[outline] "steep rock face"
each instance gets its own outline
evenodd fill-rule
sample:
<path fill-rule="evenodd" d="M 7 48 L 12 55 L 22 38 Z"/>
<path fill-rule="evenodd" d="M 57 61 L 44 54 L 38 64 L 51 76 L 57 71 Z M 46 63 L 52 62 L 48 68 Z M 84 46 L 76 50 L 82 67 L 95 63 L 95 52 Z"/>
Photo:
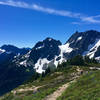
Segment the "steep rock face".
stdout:
<path fill-rule="evenodd" d="M 60 53 L 59 45 L 61 45 L 61 42 L 53 39 L 51 38 L 46 38 L 46 39 L 42 41 L 37 43 L 33 48 L 30 53 L 29 62 L 30 60 L 33 61 L 35 67 L 33 68 L 35 68 L 37 72 L 42 73 L 42 71 L 46 71 L 44 70 L 49 66 L 53 66 L 54 64 L 54 59 L 56 55 L 57 57 Z"/>
<path fill-rule="evenodd" d="M 49 59 L 49 61 L 53 59 L 54 59 L 55 56 L 60 54 L 60 50 L 58 46 L 61 45 L 61 42 L 53 39 L 51 38 L 46 38 L 46 39 L 42 41 L 37 43 L 33 48 L 30 54 L 30 59 L 33 59 L 34 63 L 36 63 L 38 59 L 47 58 L 48 61 Z"/>
<path fill-rule="evenodd" d="M 69 54 L 68 58 L 69 56 L 69 58 L 77 55 L 79 54 L 82 55 L 87 55 L 91 58 L 96 57 L 94 56 L 95 54 L 98 50 L 97 50 L 100 45 L 100 41 L 99 43 L 100 39 L 100 32 L 95 31 L 93 30 L 89 30 L 91 31 L 81 32 L 80 33 L 76 32 L 67 42 L 68 42 L 71 44 L 69 45 L 72 49 L 73 47 L 73 51 Z"/>

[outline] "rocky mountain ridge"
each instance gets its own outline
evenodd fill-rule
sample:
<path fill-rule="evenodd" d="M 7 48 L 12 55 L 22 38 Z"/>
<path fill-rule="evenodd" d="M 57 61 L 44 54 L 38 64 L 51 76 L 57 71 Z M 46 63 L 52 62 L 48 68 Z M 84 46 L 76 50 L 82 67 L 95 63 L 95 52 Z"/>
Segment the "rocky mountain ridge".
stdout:
<path fill-rule="evenodd" d="M 68 40 L 65 44 L 60 44 L 62 43 L 58 40 L 52 39 L 54 38 L 47 38 L 44 40 L 37 43 L 28 53 L 21 57 L 21 62 L 20 59 L 16 61 L 16 60 L 15 59 L 15 63 L 17 62 L 18 65 L 21 66 L 19 65 L 28 66 L 33 66 L 33 67 L 36 71 L 36 72 L 40 73 L 44 72 L 47 68 L 49 66 L 53 66 L 57 67 L 57 65 L 62 63 L 63 62 L 67 61 L 67 59 L 69 59 L 77 55 L 88 56 L 91 58 L 96 58 L 94 59 L 99 60 L 100 58 L 100 32 L 99 32 L 92 30 L 88 30 L 90 31 L 82 32 L 75 32 Z M 22 59 L 23 58 L 25 59 Z"/>

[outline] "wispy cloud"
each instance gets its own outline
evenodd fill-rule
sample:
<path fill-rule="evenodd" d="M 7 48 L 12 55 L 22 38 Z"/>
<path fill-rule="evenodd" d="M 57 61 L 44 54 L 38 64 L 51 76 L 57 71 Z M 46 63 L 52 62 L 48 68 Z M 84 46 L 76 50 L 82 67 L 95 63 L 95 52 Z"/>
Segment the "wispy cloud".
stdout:
<path fill-rule="evenodd" d="M 87 16 L 80 13 L 75 13 L 70 11 L 62 10 L 55 10 L 57 9 L 43 7 L 39 5 L 35 4 L 29 4 L 24 2 L 18 1 L 9 0 L 7 1 L 0 1 L 0 5 L 6 5 L 16 7 L 24 8 L 33 10 L 38 11 L 44 12 L 50 14 L 56 15 L 63 16 L 67 17 L 80 19 L 81 22 L 95 23 L 98 24 L 99 23 L 100 25 L 100 20 L 96 18 L 100 18 L 100 15 L 92 16 Z M 77 22 L 75 23 L 73 24 L 75 24 L 79 23 Z"/>
<path fill-rule="evenodd" d="M 79 22 L 73 22 L 70 24 L 77 25 L 81 25 L 81 23 Z"/>

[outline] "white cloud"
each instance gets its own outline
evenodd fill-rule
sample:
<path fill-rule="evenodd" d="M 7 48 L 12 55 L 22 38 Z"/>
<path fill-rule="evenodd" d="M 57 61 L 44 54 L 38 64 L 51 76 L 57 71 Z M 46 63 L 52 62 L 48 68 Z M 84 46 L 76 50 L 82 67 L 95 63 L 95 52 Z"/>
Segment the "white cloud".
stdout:
<path fill-rule="evenodd" d="M 75 13 L 70 11 L 62 10 L 58 10 L 50 8 L 43 7 L 36 4 L 30 4 L 23 2 L 10 0 L 7 1 L 0 1 L 0 5 L 6 5 L 10 6 L 23 8 L 30 9 L 43 12 L 50 14 L 52 14 L 62 16 L 73 18 L 75 18 L 79 19 L 83 22 L 96 23 L 96 24 L 100 23 L 100 20 L 95 19 L 100 17 L 100 15 L 92 16 L 86 16 L 80 13 Z"/>
<path fill-rule="evenodd" d="M 100 23 L 100 20 L 96 20 L 94 15 L 94 18 L 93 16 L 91 17 L 92 16 L 88 17 L 82 17 L 81 15 L 81 20 L 84 21 L 92 23 Z"/>
<path fill-rule="evenodd" d="M 81 23 L 79 22 L 73 22 L 70 24 L 77 25 L 81 25 Z"/>

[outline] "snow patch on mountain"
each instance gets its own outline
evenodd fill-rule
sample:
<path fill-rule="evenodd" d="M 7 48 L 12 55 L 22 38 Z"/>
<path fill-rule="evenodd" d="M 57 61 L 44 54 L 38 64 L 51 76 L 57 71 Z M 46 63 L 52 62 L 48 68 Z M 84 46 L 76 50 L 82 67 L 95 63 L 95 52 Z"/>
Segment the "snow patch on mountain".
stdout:
<path fill-rule="evenodd" d="M 59 55 L 60 56 L 56 56 L 54 60 L 54 64 L 57 68 L 58 64 L 60 64 L 66 61 L 66 60 L 63 56 Z M 58 58 L 59 60 L 57 60 Z M 60 58 L 61 59 L 59 59 L 59 58 Z"/>
<path fill-rule="evenodd" d="M 3 49 L 0 49 L 0 54 L 5 53 L 3 52 L 7 52 Z"/>
<path fill-rule="evenodd" d="M 96 57 L 95 60 L 97 60 L 100 64 L 100 56 L 98 57 Z"/>
<path fill-rule="evenodd" d="M 59 56 L 55 56 L 54 63 L 54 64 L 57 68 L 59 62 L 56 60 L 58 57 Z"/>
<path fill-rule="evenodd" d="M 77 41 L 79 41 L 83 38 L 82 37 L 83 36 L 78 37 Z"/>
<path fill-rule="evenodd" d="M 29 58 L 31 51 L 31 50 L 26 54 L 24 56 L 25 58 Z"/>
<path fill-rule="evenodd" d="M 69 45 L 71 44 L 69 43 L 65 43 L 67 44 L 61 45 L 59 46 L 60 52 L 59 56 L 55 56 L 54 63 L 54 64 L 57 68 L 58 64 L 62 64 L 61 63 L 66 61 L 66 58 L 64 58 L 64 53 L 69 53 L 73 51 L 73 47 L 72 49 Z M 60 58 L 58 61 L 57 58 Z"/>
<path fill-rule="evenodd" d="M 37 47 L 36 50 L 43 48 L 44 48 L 44 44 L 43 46 Z"/>
<path fill-rule="evenodd" d="M 69 53 L 73 51 L 73 47 L 72 49 L 69 45 L 70 45 L 70 43 L 66 43 L 66 44 L 59 46 L 59 47 L 61 51 L 59 57 L 61 57 L 61 59 L 59 61 L 60 65 L 63 61 L 64 63 L 66 60 L 64 57 L 64 53 Z"/>
<path fill-rule="evenodd" d="M 15 57 L 14 55 L 14 59 L 18 58 L 20 55 L 20 53 L 18 53 Z"/>
<path fill-rule="evenodd" d="M 100 39 L 96 39 L 95 43 L 91 44 L 88 46 L 88 50 L 83 53 L 83 56 L 86 55 L 90 57 L 91 58 L 93 58 L 95 53 L 100 45 Z"/>
<path fill-rule="evenodd" d="M 95 58 L 96 60 L 100 60 L 100 56 Z"/>
<path fill-rule="evenodd" d="M 49 42 L 50 41 L 53 39 L 49 38 Z"/>
<path fill-rule="evenodd" d="M 61 54 L 65 53 L 69 53 L 73 51 L 73 47 L 72 49 L 69 45 L 70 45 L 70 43 L 66 43 L 66 44 L 59 46 L 60 50 L 61 50 Z"/>
<path fill-rule="evenodd" d="M 27 66 L 26 62 L 27 64 L 27 60 L 23 60 L 25 61 L 20 62 L 20 65 L 24 65 L 26 67 Z"/>
<path fill-rule="evenodd" d="M 35 65 L 35 68 L 33 68 L 37 70 L 35 71 L 39 73 L 45 72 L 45 71 L 47 67 L 50 62 L 51 61 L 49 61 L 45 58 L 42 59 L 40 58 Z"/>

